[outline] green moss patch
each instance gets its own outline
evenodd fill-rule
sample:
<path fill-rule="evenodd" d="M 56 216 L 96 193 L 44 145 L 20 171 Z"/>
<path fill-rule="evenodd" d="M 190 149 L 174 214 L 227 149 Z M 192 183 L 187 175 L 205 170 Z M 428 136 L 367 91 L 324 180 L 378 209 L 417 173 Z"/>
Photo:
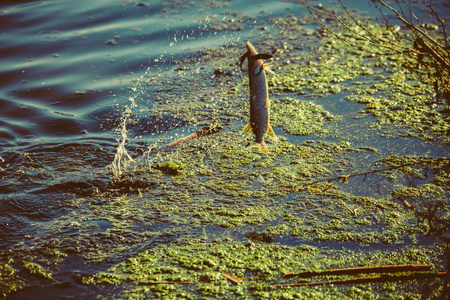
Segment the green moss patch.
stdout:
<path fill-rule="evenodd" d="M 234 243 L 227 241 L 219 240 L 212 243 L 174 246 L 160 246 L 144 252 L 105 271 L 83 279 L 84 284 L 104 284 L 126 287 L 126 291 L 114 295 L 121 298 L 134 297 L 142 298 L 149 297 L 180 297 L 189 298 L 204 297 L 208 298 L 233 297 L 269 298 L 274 299 L 319 297 L 347 299 L 356 296 L 363 296 L 368 299 L 376 299 L 372 293 L 373 289 L 401 297 L 407 292 L 411 297 L 420 297 L 417 288 L 421 285 L 400 282 L 347 286 L 325 286 L 320 288 L 308 287 L 282 288 L 275 285 L 322 280 L 317 278 L 302 279 L 284 276 L 288 273 L 296 274 L 307 271 L 316 271 L 328 269 L 373 265 L 403 264 L 408 263 L 425 264 L 430 263 L 428 250 L 405 249 L 399 251 L 371 251 L 371 253 L 360 251 L 322 249 L 312 246 L 291 247 L 253 243 Z M 240 285 L 236 285 L 226 279 L 222 273 L 231 274 L 244 282 Z M 429 284 L 438 286 L 438 282 L 431 280 Z"/>
<path fill-rule="evenodd" d="M 17 270 L 12 267 L 10 265 L 12 261 L 5 263 L 0 263 L 0 295 L 3 297 L 10 293 L 21 289 L 26 286 L 26 283 L 18 276 L 17 271 Z"/>
<path fill-rule="evenodd" d="M 307 135 L 314 132 L 319 133 L 324 131 L 324 123 L 337 119 L 333 115 L 323 109 L 321 106 L 309 101 L 304 101 L 291 98 L 283 98 L 275 100 L 271 103 L 271 109 L 272 117 L 274 121 L 272 126 L 281 127 L 289 134 L 300 135 Z"/>

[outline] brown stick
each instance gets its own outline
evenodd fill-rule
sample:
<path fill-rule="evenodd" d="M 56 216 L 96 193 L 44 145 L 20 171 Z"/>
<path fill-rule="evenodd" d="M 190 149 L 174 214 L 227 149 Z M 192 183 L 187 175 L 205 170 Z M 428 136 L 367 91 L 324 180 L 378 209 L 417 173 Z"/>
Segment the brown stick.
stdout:
<path fill-rule="evenodd" d="M 231 274 L 224 272 L 222 272 L 222 275 L 229 280 L 238 285 L 244 283 L 244 281 L 238 278 Z"/>
<path fill-rule="evenodd" d="M 379 266 L 361 267 L 351 268 L 335 269 L 322 271 L 304 272 L 296 274 L 292 273 L 285 274 L 285 277 L 296 277 L 305 278 L 317 276 L 342 275 L 367 274 L 365 273 L 387 273 L 404 272 L 427 271 L 432 271 L 432 265 L 420 265 L 408 264 L 406 265 L 387 265 Z"/>
<path fill-rule="evenodd" d="M 183 285 L 198 284 L 212 284 L 209 282 L 192 282 L 174 281 L 149 281 L 147 282 L 141 282 L 138 284 L 143 285 L 152 285 L 169 284 L 179 284 Z"/>
<path fill-rule="evenodd" d="M 448 272 L 438 272 L 436 273 L 423 273 L 407 275 L 383 275 L 366 277 L 345 279 L 339 280 L 322 281 L 314 282 L 301 282 L 303 283 L 288 284 L 272 285 L 269 287 L 289 287 L 312 286 L 326 285 L 339 284 L 357 284 L 373 282 L 378 282 L 399 281 L 403 280 L 424 279 L 437 278 L 435 277 L 444 278 Z"/>
<path fill-rule="evenodd" d="M 209 135 L 210 134 L 215 133 L 221 130 L 221 125 L 215 122 L 207 126 L 196 132 L 185 137 L 179 139 L 166 145 L 165 148 L 168 148 L 173 147 L 179 144 L 189 140 L 195 138 L 205 135 Z"/>

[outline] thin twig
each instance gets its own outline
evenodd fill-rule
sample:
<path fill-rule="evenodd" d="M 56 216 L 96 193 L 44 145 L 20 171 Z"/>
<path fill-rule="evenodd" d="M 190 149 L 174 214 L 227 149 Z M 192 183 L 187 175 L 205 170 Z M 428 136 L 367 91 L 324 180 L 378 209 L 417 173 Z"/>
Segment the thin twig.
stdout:
<path fill-rule="evenodd" d="M 303 0 L 299 0 L 308 10 L 314 18 L 328 33 L 350 45 L 371 54 L 378 55 L 391 55 L 404 67 L 411 72 L 417 74 L 421 81 L 433 84 L 438 95 L 440 89 L 450 93 L 450 88 L 447 82 L 450 77 L 450 55 L 449 44 L 444 24 L 434 9 L 429 5 L 431 13 L 436 17 L 437 21 L 442 27 L 443 37 L 433 37 L 424 23 L 416 16 L 407 0 L 397 0 L 398 9 L 391 6 L 383 0 L 374 1 L 377 8 L 380 12 L 384 24 L 394 37 L 392 40 L 377 34 L 367 26 L 355 18 L 345 5 L 342 0 L 338 0 L 345 11 L 346 15 L 351 19 L 353 23 L 348 23 L 336 15 L 326 11 L 312 7 Z M 337 33 L 324 23 L 318 16 L 326 16 L 335 20 L 351 33 L 355 36 L 360 38 L 366 42 L 362 43 L 354 41 L 342 34 Z M 380 3 L 385 8 L 396 15 L 397 19 L 401 22 L 411 31 L 412 35 L 403 34 L 399 31 L 394 30 L 394 26 L 390 25 L 386 16 L 376 2 Z M 355 24 L 361 28 L 362 32 L 353 28 L 348 24 Z M 367 47 L 371 45 L 377 48 Z M 406 5 L 407 10 L 402 8 Z M 383 24 L 377 20 L 378 24 Z"/>
<path fill-rule="evenodd" d="M 394 53 L 402 53 L 405 51 L 410 51 L 415 52 L 418 54 L 422 54 L 416 50 L 401 44 L 391 42 L 378 36 L 376 37 L 381 41 L 403 49 L 403 50 L 396 49 L 385 44 L 379 43 L 370 39 L 366 36 L 357 32 L 349 26 L 337 16 L 317 9 L 311 6 L 302 0 L 298 0 L 304 5 L 305 5 L 310 12 L 317 21 L 323 28 L 336 37 L 355 47 L 360 48 L 367 52 L 378 55 L 388 55 L 393 53 L 382 53 L 377 51 L 371 50 L 361 45 L 357 45 L 346 38 L 336 33 L 330 29 L 311 11 L 328 16 L 336 20 L 348 30 L 354 34 L 366 40 L 372 44 L 389 50 L 394 51 Z M 352 15 L 347 11 L 347 12 L 353 20 Z M 370 35 L 376 36 L 374 33 Z M 359 26 L 361 24 L 355 23 Z"/>
<path fill-rule="evenodd" d="M 204 284 L 212 284 L 209 282 L 193 282 L 175 281 L 147 281 L 145 282 L 139 282 L 140 285 L 160 285 L 164 284 L 173 285 L 177 284 L 184 285 Z"/>
<path fill-rule="evenodd" d="M 423 273 L 403 275 L 382 275 L 366 277 L 355 278 L 334 280 L 324 281 L 308 282 L 304 282 L 291 284 L 286 284 L 272 285 L 269 287 L 282 287 L 280 288 L 289 287 L 314 286 L 326 285 L 343 284 L 357 284 L 375 282 L 384 282 L 395 281 L 408 280 L 423 279 L 442 278 L 446 277 L 447 272 L 437 272 L 435 273 Z"/>
<path fill-rule="evenodd" d="M 359 36 L 364 38 L 373 44 L 377 46 L 383 47 L 394 51 L 397 53 L 401 53 L 410 48 L 406 46 L 398 43 L 395 43 L 387 39 L 382 38 L 381 36 L 377 35 L 371 31 L 365 26 L 356 20 L 356 19 L 349 11 L 345 5 L 342 1 L 343 0 L 338 0 L 341 4 L 345 11 L 355 23 L 358 26 L 377 40 L 382 42 L 383 43 L 377 42 L 376 42 L 368 38 L 364 35 L 356 33 Z M 389 47 L 388 47 L 384 44 L 390 44 L 396 47 L 402 48 L 405 50 L 400 51 L 400 50 Z"/>
<path fill-rule="evenodd" d="M 238 278 L 231 274 L 224 272 L 222 272 L 222 275 L 229 280 L 238 285 L 242 284 L 243 282 L 244 284 L 244 281 Z"/>
<path fill-rule="evenodd" d="M 443 161 L 450 161 L 450 157 L 441 157 L 439 158 L 429 159 L 422 161 L 418 162 L 414 162 L 398 166 L 394 166 L 386 168 L 364 172 L 340 175 L 336 177 L 331 178 L 319 179 L 312 182 L 305 183 L 299 186 L 312 185 L 321 182 L 323 182 L 340 181 L 345 184 L 347 184 L 349 178 L 359 176 L 365 176 L 372 174 L 399 169 L 410 166 L 421 165 L 425 164 L 427 165 L 431 163 L 437 163 Z"/>
<path fill-rule="evenodd" d="M 443 32 L 445 44 L 445 48 L 448 49 L 449 46 L 447 38 L 446 29 L 443 20 L 438 16 L 437 12 L 433 9 L 431 5 L 428 5 L 428 6 L 435 17 L 441 25 Z"/>
<path fill-rule="evenodd" d="M 411 22 L 407 21 L 397 10 L 390 6 L 382 0 L 377 0 L 383 5 L 395 13 L 400 21 L 401 21 L 409 28 L 414 32 L 416 36 L 419 36 L 419 34 L 425 37 L 435 45 L 439 48 L 444 49 L 441 44 L 436 41 L 428 32 L 425 28 L 425 27 L 413 12 L 409 4 L 404 1 L 406 5 L 407 5 L 411 15 L 413 16 L 422 28 L 420 28 Z"/>
<path fill-rule="evenodd" d="M 322 271 L 302 272 L 297 274 L 289 273 L 284 276 L 287 277 L 295 277 L 306 278 L 318 276 L 326 276 L 349 275 L 361 274 L 374 273 L 393 273 L 402 272 L 427 271 L 431 271 L 433 266 L 431 265 L 420 265 L 409 264 L 405 265 L 388 265 L 378 266 L 360 267 L 350 268 L 334 269 Z"/>

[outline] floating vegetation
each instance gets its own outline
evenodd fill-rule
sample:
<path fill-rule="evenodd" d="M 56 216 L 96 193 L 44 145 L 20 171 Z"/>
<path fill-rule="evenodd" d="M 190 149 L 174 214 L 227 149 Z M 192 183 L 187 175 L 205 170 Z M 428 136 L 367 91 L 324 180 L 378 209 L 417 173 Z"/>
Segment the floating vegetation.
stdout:
<path fill-rule="evenodd" d="M 314 132 L 322 132 L 325 130 L 323 126 L 325 122 L 335 120 L 336 118 L 328 112 L 324 110 L 321 106 L 309 101 L 303 101 L 298 99 L 288 98 L 281 98 L 283 99 L 278 99 L 272 102 L 271 108 L 272 116 L 275 121 L 272 126 L 278 127 L 282 127 L 287 133 L 297 135 L 308 135 Z"/>
<path fill-rule="evenodd" d="M 160 163 L 155 165 L 154 168 L 158 170 L 160 170 L 170 175 L 176 175 L 183 174 L 183 167 L 172 162 L 166 162 L 164 163 Z"/>
<path fill-rule="evenodd" d="M 305 273 L 346 266 L 356 266 L 367 265 L 368 260 L 372 265 L 387 264 L 391 265 L 408 263 L 429 264 L 429 252 L 412 249 L 403 249 L 403 251 L 373 251 L 369 254 L 364 252 L 332 249 L 327 250 L 311 246 L 290 247 L 255 243 L 236 243 L 225 240 L 218 240 L 212 243 L 201 243 L 189 245 L 162 245 L 144 252 L 105 271 L 83 279 L 84 284 L 127 285 L 127 290 L 120 295 L 114 293 L 115 297 L 125 298 L 130 297 L 182 297 L 187 298 L 208 297 L 216 298 L 225 296 L 230 297 L 272 298 L 270 299 L 287 298 L 303 299 L 320 297 L 345 299 L 357 296 L 373 300 L 377 297 L 371 293 L 375 287 L 380 293 L 387 293 L 392 296 L 401 297 L 407 294 L 413 297 L 421 297 L 417 290 L 420 285 L 398 282 L 370 284 L 357 284 L 351 287 L 335 285 L 331 288 L 318 288 L 306 286 L 295 286 L 296 278 L 292 273 Z M 438 288 L 436 279 L 426 280 L 434 288 Z M 303 283 L 312 282 L 316 279 L 302 279 Z M 436 296 L 440 292 L 436 290 L 431 293 Z M 282 285 L 290 285 L 290 288 L 283 288 Z M 347 275 L 339 278 L 351 278 Z"/>
<path fill-rule="evenodd" d="M 437 99 L 434 85 L 421 82 L 415 74 L 406 69 L 395 59 L 390 58 L 386 55 L 376 55 L 368 53 L 364 48 L 352 47 L 347 40 L 360 40 L 360 32 L 365 28 L 378 36 L 383 36 L 387 39 L 394 39 L 393 32 L 377 24 L 365 23 L 364 27 L 355 24 L 351 27 L 335 26 L 338 35 L 345 38 L 340 39 L 325 31 L 319 43 L 309 46 L 315 57 L 308 53 L 296 54 L 296 51 L 283 50 L 289 63 L 284 60 L 275 61 L 277 76 L 268 77 L 272 92 L 293 92 L 306 98 L 313 98 L 324 97 L 339 93 L 346 95 L 345 99 L 365 104 L 367 109 L 363 112 L 377 117 L 378 125 L 371 125 L 384 131 L 387 137 L 409 136 L 429 140 L 437 139 L 445 144 L 449 143 L 447 135 L 450 124 L 449 116 L 445 112 L 445 99 Z M 300 26 L 305 20 L 296 20 L 292 23 L 281 22 L 279 18 L 276 23 L 285 31 L 289 31 L 293 27 Z M 383 47 L 370 44 L 366 47 L 374 47 L 381 48 Z M 315 36 L 308 36 L 306 40 L 313 40 Z"/>
<path fill-rule="evenodd" d="M 405 188 L 396 190 L 393 197 L 401 201 L 411 209 L 415 211 L 421 226 L 425 226 L 423 230 L 429 234 L 435 234 L 439 236 L 450 230 L 450 206 L 448 202 L 449 196 L 449 192 L 440 187 L 433 184 L 426 184 L 416 188 Z M 445 235 L 443 239 L 449 239 Z"/>
<path fill-rule="evenodd" d="M 25 285 L 25 282 L 21 279 L 17 273 L 17 272 L 18 271 L 9 265 L 13 262 L 10 260 L 9 262 L 5 263 L 0 263 L 0 296 L 4 297 L 8 294 L 15 291 L 22 289 Z"/>
<path fill-rule="evenodd" d="M 30 262 L 28 262 L 24 264 L 24 268 L 31 274 L 34 274 L 47 279 L 52 279 L 52 273 L 40 265 L 36 263 Z"/>

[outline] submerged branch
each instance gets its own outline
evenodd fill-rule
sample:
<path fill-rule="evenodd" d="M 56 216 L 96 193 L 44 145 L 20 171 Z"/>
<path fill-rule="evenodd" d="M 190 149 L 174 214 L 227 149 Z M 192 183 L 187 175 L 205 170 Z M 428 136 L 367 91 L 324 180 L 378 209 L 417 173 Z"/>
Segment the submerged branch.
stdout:
<path fill-rule="evenodd" d="M 382 275 L 366 277 L 332 280 L 327 281 L 305 282 L 291 284 L 287 284 L 273 285 L 270 287 L 281 288 L 289 287 L 312 286 L 328 285 L 341 284 L 356 284 L 376 282 L 384 282 L 395 281 L 410 280 L 425 279 L 442 278 L 446 277 L 447 272 L 438 272 L 434 273 L 420 273 L 404 275 Z"/>
<path fill-rule="evenodd" d="M 328 32 L 334 36 L 342 40 L 352 46 L 358 48 L 360 48 L 367 52 L 378 55 L 386 55 L 380 52 L 371 50 L 363 46 L 354 43 L 348 39 L 336 33 L 332 30 L 321 20 L 317 16 L 313 11 L 320 14 L 330 17 L 336 20 L 348 30 L 354 34 L 372 43 L 374 42 L 367 37 L 357 32 L 353 29 L 345 22 L 335 15 L 317 9 L 311 6 L 304 1 L 303 0 L 299 0 L 309 11 L 319 24 Z M 384 45 L 376 44 L 385 47 Z"/>
<path fill-rule="evenodd" d="M 316 286 L 321 285 L 344 284 L 356 284 L 374 282 L 382 282 L 406 280 L 419 279 L 442 278 L 446 276 L 447 272 L 427 272 L 432 270 L 432 265 L 417 265 L 409 264 L 407 265 L 391 265 L 368 267 L 337 269 L 315 272 L 306 272 L 295 275 L 291 273 L 286 274 L 285 277 L 295 277 L 293 276 L 304 278 L 308 277 L 321 276 L 346 275 L 350 275 L 372 273 L 399 273 L 401 274 L 388 274 L 366 277 L 310 282 L 305 282 L 290 284 L 286 284 L 270 285 L 275 288 L 284 287 Z M 144 285 L 187 285 L 212 284 L 209 282 L 196 282 L 174 281 L 146 281 L 139 284 Z M 223 276 L 238 285 L 245 282 L 238 278 L 233 275 L 222 271 Z M 404 274 L 399 272 L 419 272 L 421 273 Z"/>
<path fill-rule="evenodd" d="M 436 158 L 426 159 L 419 161 L 403 164 L 381 169 L 373 170 L 365 172 L 361 172 L 349 174 L 340 175 L 336 177 L 315 180 L 315 181 L 302 184 L 301 186 L 310 186 L 320 182 L 341 181 L 341 183 L 347 184 L 349 178 L 354 177 L 361 176 L 365 176 L 364 179 L 368 175 L 389 171 L 399 169 L 406 167 L 421 165 L 427 165 L 434 164 L 445 161 L 450 161 L 450 157 L 442 157 Z"/>
<path fill-rule="evenodd" d="M 352 268 L 334 269 L 322 271 L 310 272 L 302 272 L 297 274 L 289 273 L 284 276 L 286 277 L 295 277 L 306 278 L 318 276 L 326 276 L 349 275 L 361 274 L 374 273 L 385 273 L 408 272 L 427 271 L 431 271 L 433 266 L 431 265 L 420 265 L 409 264 L 405 265 L 385 265 L 381 266 L 359 267 Z"/>

